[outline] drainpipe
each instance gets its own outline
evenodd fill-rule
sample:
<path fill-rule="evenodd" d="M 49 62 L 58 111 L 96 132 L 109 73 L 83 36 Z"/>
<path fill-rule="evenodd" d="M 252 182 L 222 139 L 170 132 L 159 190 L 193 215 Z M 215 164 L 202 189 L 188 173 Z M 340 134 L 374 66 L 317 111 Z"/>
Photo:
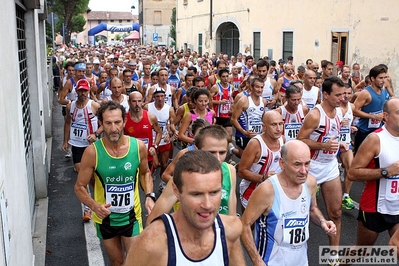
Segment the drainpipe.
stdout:
<path fill-rule="evenodd" d="M 213 18 L 213 0 L 210 0 L 210 40 L 212 40 L 212 32 L 213 24 L 212 26 Z"/>

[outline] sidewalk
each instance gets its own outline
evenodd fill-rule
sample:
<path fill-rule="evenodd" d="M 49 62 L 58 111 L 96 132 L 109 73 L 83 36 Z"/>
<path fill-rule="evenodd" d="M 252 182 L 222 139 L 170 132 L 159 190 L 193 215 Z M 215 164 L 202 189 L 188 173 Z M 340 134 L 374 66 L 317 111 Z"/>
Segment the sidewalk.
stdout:
<path fill-rule="evenodd" d="M 64 120 L 61 111 L 61 106 L 58 104 L 56 95 L 54 95 L 52 120 L 53 124 L 53 136 L 51 158 L 51 165 L 48 188 L 49 205 L 48 206 L 47 242 L 46 249 L 46 266 L 89 265 L 88 260 L 84 228 L 82 221 L 81 205 L 75 194 L 73 189 L 77 176 L 73 169 L 72 159 L 66 159 L 61 148 L 63 140 L 63 128 Z"/>

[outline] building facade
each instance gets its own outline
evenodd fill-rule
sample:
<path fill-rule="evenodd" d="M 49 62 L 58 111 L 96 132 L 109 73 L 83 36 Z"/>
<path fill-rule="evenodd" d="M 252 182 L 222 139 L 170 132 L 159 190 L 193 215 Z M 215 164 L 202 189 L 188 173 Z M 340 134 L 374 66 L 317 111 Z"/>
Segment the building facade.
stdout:
<path fill-rule="evenodd" d="M 282 58 L 286 59 L 291 54 L 294 58 L 294 64 L 299 65 L 305 63 L 306 59 L 310 58 L 318 62 L 325 59 L 333 62 L 340 61 L 350 65 L 356 62 L 360 64 L 362 73 L 366 75 L 373 66 L 382 63 L 388 64 L 389 73 L 394 82 L 394 87 L 399 88 L 399 68 L 395 67 L 399 64 L 399 34 L 391 30 L 399 27 L 399 18 L 396 13 L 399 8 L 399 2 L 392 0 L 382 3 L 368 0 L 356 1 L 330 0 L 314 2 L 309 0 L 299 1 L 292 0 L 282 1 L 264 1 L 250 0 L 246 1 L 184 0 L 177 0 L 177 38 L 176 43 L 178 49 L 190 48 L 201 53 L 208 52 L 221 52 L 233 55 L 248 50 L 256 59 L 265 56 L 275 60 Z"/>
<path fill-rule="evenodd" d="M 45 20 L 47 16 L 46 1 L 34 0 L 16 0 L 12 1 L 3 1 L 0 13 L 3 21 L 7 21 L 7 26 L 2 28 L 2 34 L 8 38 L 0 38 L 0 60 L 7 63 L 7 69 L 0 72 L 0 80 L 2 80 L 2 92 L 0 96 L 0 112 L 2 119 L 1 125 L 3 129 L 0 133 L 0 200 L 0 265 L 44 265 L 47 222 L 47 189 L 51 144 L 51 131 L 52 85 L 48 83 L 48 76 L 51 70 L 47 63 L 45 28 Z"/>
<path fill-rule="evenodd" d="M 171 41 L 170 34 L 171 19 L 172 15 L 172 10 L 176 5 L 176 0 L 139 0 L 139 13 L 143 23 L 139 23 L 142 29 L 142 34 L 143 44 L 148 45 L 152 45 L 163 44 L 170 45 Z"/>
<path fill-rule="evenodd" d="M 86 23 L 84 27 L 84 31 L 77 33 L 73 33 L 71 39 L 76 39 L 76 42 L 82 44 L 88 44 L 88 31 L 102 23 L 114 26 L 130 26 L 134 23 L 138 23 L 138 16 L 133 15 L 131 12 L 119 12 L 97 11 L 92 11 L 83 14 L 86 20 Z M 104 30 L 96 34 L 96 41 L 102 40 L 104 42 L 111 42 L 118 41 L 123 41 L 124 38 L 129 36 L 132 32 L 131 31 L 123 32 L 118 32 L 108 31 Z M 117 37 L 119 34 L 119 38 Z"/>

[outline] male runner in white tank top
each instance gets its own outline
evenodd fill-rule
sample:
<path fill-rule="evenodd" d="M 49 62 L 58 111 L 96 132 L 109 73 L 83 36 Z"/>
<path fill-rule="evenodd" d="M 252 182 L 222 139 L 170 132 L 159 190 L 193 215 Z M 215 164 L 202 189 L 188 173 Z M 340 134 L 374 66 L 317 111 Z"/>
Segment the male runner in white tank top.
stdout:
<path fill-rule="evenodd" d="M 293 140 L 282 146 L 279 162 L 282 172 L 270 177 L 259 185 L 252 194 L 242 218 L 243 228 L 241 239 L 254 265 L 294 265 L 303 266 L 308 265 L 307 250 L 307 241 L 309 237 L 309 220 L 320 226 L 328 235 L 335 236 L 336 228 L 332 221 L 326 221 L 317 206 L 316 193 L 317 184 L 315 178 L 308 174 L 310 163 L 310 153 L 308 147 L 303 143 L 297 140 Z M 255 239 L 254 239 L 251 227 L 255 222 Z"/>
<path fill-rule="evenodd" d="M 339 136 L 341 127 L 342 113 L 339 107 L 343 98 L 344 86 L 343 82 L 338 78 L 333 76 L 325 79 L 323 83 L 323 102 L 308 113 L 300 130 L 297 139 L 301 140 L 308 145 L 311 150 L 311 163 L 309 173 L 314 176 L 321 187 L 322 193 L 326 206 L 328 217 L 337 225 L 337 232 L 336 236 L 329 236 L 329 240 L 330 246 L 339 246 L 341 227 L 341 213 L 342 193 L 341 182 L 339 176 L 338 163 L 336 158 L 339 148 L 343 153 L 350 148 L 345 143 L 339 142 Z"/>
<path fill-rule="evenodd" d="M 178 265 L 197 266 L 220 265 L 246 265 L 240 247 L 240 236 L 242 229 L 241 221 L 237 217 L 230 215 L 218 215 L 221 198 L 222 177 L 220 163 L 216 157 L 208 152 L 195 150 L 188 152 L 180 158 L 176 165 L 173 178 L 174 191 L 180 202 L 180 208 L 171 215 L 162 215 L 160 219 L 155 220 L 138 235 L 127 255 L 125 263 L 126 266 L 155 266 Z"/>

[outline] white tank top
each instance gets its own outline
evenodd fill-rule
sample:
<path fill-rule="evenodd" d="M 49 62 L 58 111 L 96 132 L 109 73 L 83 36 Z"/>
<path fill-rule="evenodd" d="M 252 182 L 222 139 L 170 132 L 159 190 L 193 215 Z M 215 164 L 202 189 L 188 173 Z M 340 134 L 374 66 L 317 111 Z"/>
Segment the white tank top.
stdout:
<path fill-rule="evenodd" d="M 122 102 L 119 102 L 119 104 L 121 104 L 125 109 L 127 114 L 129 112 L 130 108 L 128 101 L 128 99 L 129 99 L 127 95 L 123 94 L 120 94 L 124 97 L 123 98 Z M 108 100 L 113 101 L 114 101 L 111 97 L 111 96 L 110 94 L 107 98 Z"/>
<path fill-rule="evenodd" d="M 260 145 L 261 149 L 261 155 L 258 161 L 251 166 L 250 171 L 262 175 L 266 174 L 269 172 L 274 172 L 277 174 L 281 172 L 281 169 L 279 164 L 279 160 L 281 156 L 281 147 L 283 144 L 283 140 L 281 136 L 279 140 L 280 144 L 280 149 L 276 151 L 271 151 L 263 140 L 261 135 L 254 136 L 250 141 L 258 141 Z M 253 191 L 259 183 L 249 181 L 245 179 L 242 179 L 240 185 L 240 196 L 245 199 L 248 200 L 251 195 Z"/>
<path fill-rule="evenodd" d="M 71 79 L 70 77 L 70 80 L 72 84 L 72 88 L 70 92 L 68 92 L 66 98 L 71 101 L 76 101 L 77 99 L 77 93 L 76 88 L 77 84 L 72 77 Z"/>
<path fill-rule="evenodd" d="M 348 125 L 344 127 L 341 127 L 340 134 L 340 141 L 349 145 L 351 142 L 351 134 L 350 127 L 354 118 L 353 113 L 350 102 L 348 102 L 347 105 L 347 111 L 343 116 L 343 117 L 342 121 L 347 120 L 348 120 Z M 341 110 L 342 112 L 342 109 Z"/>
<path fill-rule="evenodd" d="M 267 77 L 266 82 L 265 80 L 262 94 L 262 97 L 269 101 L 273 99 L 274 99 L 273 92 L 273 88 L 270 81 L 270 77 Z"/>
<path fill-rule="evenodd" d="M 287 143 L 290 140 L 296 139 L 300 129 L 303 123 L 304 117 L 303 108 L 301 104 L 300 104 L 296 113 L 294 114 L 289 113 L 284 106 L 279 107 L 281 110 L 283 120 L 284 124 L 284 134 Z"/>
<path fill-rule="evenodd" d="M 167 237 L 168 247 L 168 266 L 178 266 L 182 265 L 187 266 L 201 266 L 220 265 L 229 266 L 229 261 L 228 252 L 224 227 L 219 215 L 216 216 L 213 227 L 214 227 L 214 236 L 215 234 L 214 246 L 211 253 L 205 258 L 201 260 L 194 260 L 189 258 L 184 252 L 181 247 L 179 235 L 175 227 L 174 221 L 171 215 L 167 214 L 160 215 L 160 217 L 164 223 Z"/>
<path fill-rule="evenodd" d="M 168 134 L 167 126 L 170 118 L 169 115 L 170 106 L 168 104 L 164 104 L 163 108 L 160 110 L 157 109 L 154 102 L 148 104 L 148 112 L 156 116 L 160 127 L 162 132 L 162 137 L 160 142 L 159 145 L 164 145 L 170 143 L 165 141 L 163 137 Z M 153 129 L 153 143 L 154 143 L 156 135 L 156 133 Z"/>
<path fill-rule="evenodd" d="M 399 175 L 394 176 L 389 176 L 389 180 L 384 178 L 379 179 L 378 191 L 377 206 L 377 212 L 384 214 L 395 215 L 399 215 Z M 379 162 L 379 168 L 387 168 L 395 162 L 399 160 L 399 154 L 397 149 L 399 146 L 399 137 L 395 137 L 390 134 L 384 125 L 381 129 L 377 129 L 376 135 L 380 138 L 380 152 L 377 157 Z"/>
<path fill-rule="evenodd" d="M 270 211 L 267 216 L 262 214 L 255 224 L 255 244 L 262 259 L 268 265 L 296 265 L 301 266 L 308 265 L 307 252 L 307 241 L 309 237 L 309 214 L 311 199 L 307 184 L 302 184 L 302 192 L 296 199 L 292 199 L 287 196 L 282 188 L 277 176 L 278 175 L 274 175 L 264 182 L 271 182 L 274 190 L 274 200 Z"/>
<path fill-rule="evenodd" d="M 78 147 L 86 147 L 90 145 L 89 140 L 88 142 L 87 137 L 97 131 L 98 127 L 98 121 L 97 116 L 93 114 L 91 106 L 93 101 L 89 100 L 85 107 L 81 108 L 76 108 L 76 101 L 71 102 L 70 114 L 71 118 L 70 137 L 68 143 L 73 146 Z"/>
<path fill-rule="evenodd" d="M 265 108 L 265 107 L 261 97 L 260 100 L 260 104 L 256 106 L 252 99 L 250 95 L 248 98 L 248 103 L 249 103 L 248 107 L 245 111 L 248 128 L 249 131 L 256 132 L 257 134 L 261 134 L 262 132 L 262 118 Z"/>
<path fill-rule="evenodd" d="M 171 86 L 168 84 L 166 84 L 167 90 L 166 88 L 165 95 L 165 104 L 168 104 L 169 106 L 173 106 L 172 101 L 172 97 Z M 159 87 L 160 88 L 158 84 L 155 85 L 155 89 L 156 91 Z"/>
<path fill-rule="evenodd" d="M 319 92 L 319 88 L 313 85 L 310 91 L 307 91 L 304 87 L 302 95 L 302 99 L 307 105 L 309 109 L 309 110 L 314 108 L 317 103 L 318 96 Z"/>
<path fill-rule="evenodd" d="M 309 139 L 319 142 L 326 142 L 333 137 L 336 136 L 340 133 L 342 113 L 339 107 L 336 108 L 336 116 L 333 118 L 329 118 L 325 113 L 322 107 L 319 104 L 314 107 L 319 109 L 320 115 L 320 121 L 318 127 L 310 134 Z M 332 160 L 336 160 L 336 156 L 339 151 L 315 150 L 311 150 L 311 159 L 320 163 L 328 163 L 332 161 Z M 339 141 L 338 137 L 335 141 Z"/>
<path fill-rule="evenodd" d="M 109 88 L 108 86 L 106 87 L 105 87 L 103 91 L 100 94 L 100 99 L 101 101 L 111 96 L 112 92 Z"/>

